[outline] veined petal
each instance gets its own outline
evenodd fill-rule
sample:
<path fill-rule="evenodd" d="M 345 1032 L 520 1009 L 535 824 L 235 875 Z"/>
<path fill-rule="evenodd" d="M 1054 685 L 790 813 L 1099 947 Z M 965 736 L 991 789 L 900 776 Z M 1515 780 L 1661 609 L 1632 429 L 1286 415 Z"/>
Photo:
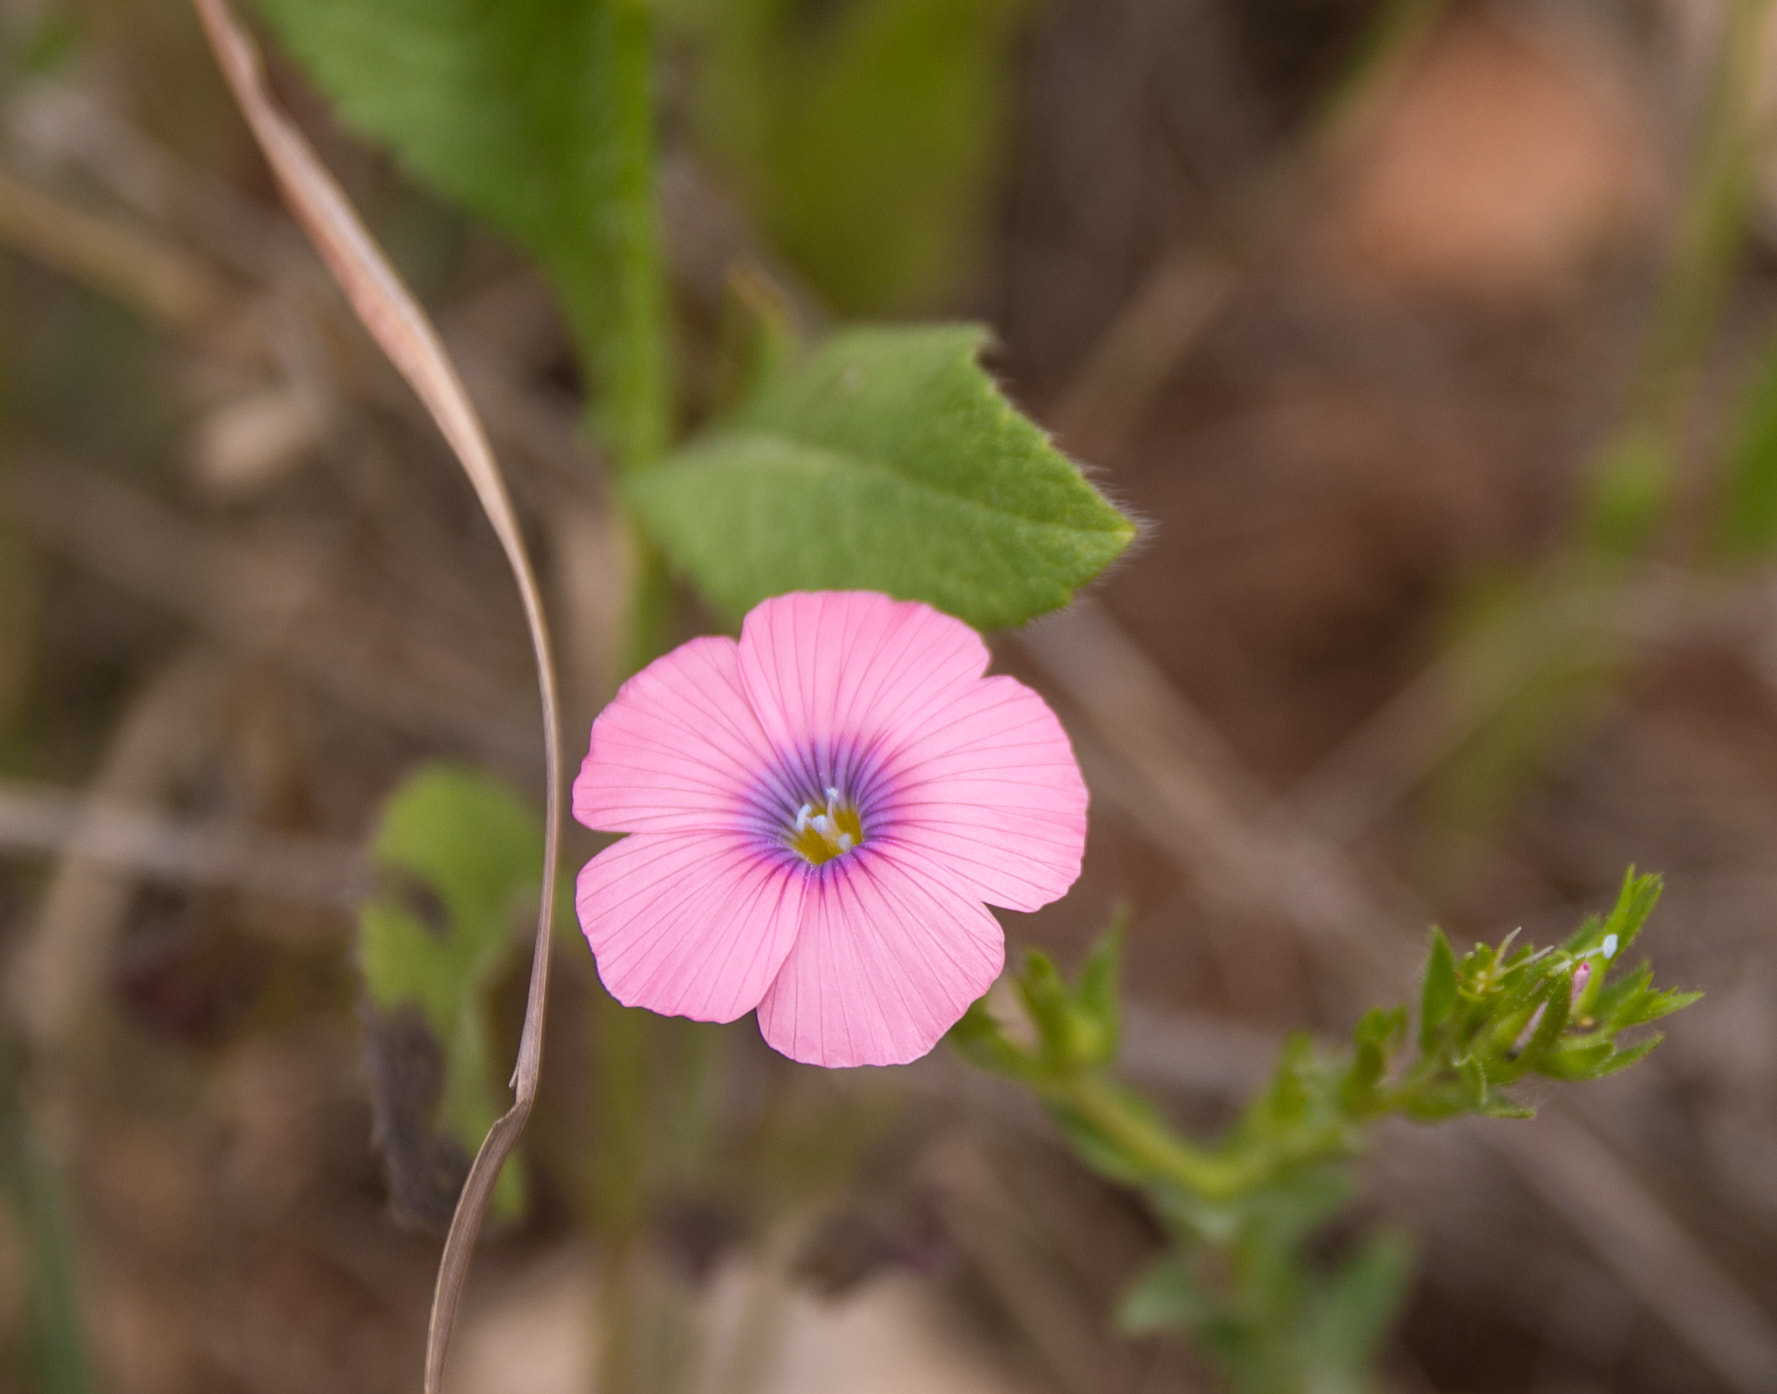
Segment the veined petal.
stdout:
<path fill-rule="evenodd" d="M 1012 910 L 1031 911 L 1060 897 L 1079 876 L 1087 828 L 1087 791 L 1065 730 L 1043 698 L 1011 677 L 997 675 L 951 693 L 944 710 L 901 742 L 886 762 L 892 793 L 881 814 L 890 822 L 893 843 L 957 889 Z"/>
<path fill-rule="evenodd" d="M 795 939 L 802 910 L 805 879 L 795 868 L 760 852 L 740 837 L 646 833 L 628 837 L 595 856 L 579 873 L 576 901 L 581 926 L 595 955 L 601 981 L 622 1004 L 700 1020 L 731 1021 L 756 1006 L 778 972 Z"/>
<path fill-rule="evenodd" d="M 748 794 L 772 765 L 770 746 L 739 681 L 736 641 L 722 636 L 705 636 L 688 642 L 629 679 L 593 723 L 589 749 L 573 787 L 573 812 L 580 822 L 605 832 L 731 830 Z"/>
<path fill-rule="evenodd" d="M 792 1059 L 830 1067 L 905 1063 L 926 1054 L 997 977 L 1004 963 L 1004 938 L 999 925 L 981 903 L 903 863 L 893 850 L 866 847 L 810 878 L 797 940 L 758 1009 L 765 1041 Z"/>
<path fill-rule="evenodd" d="M 810 752 L 817 760 L 826 756 L 821 744 L 836 737 L 868 740 L 922 722 L 952 688 L 979 678 L 991 658 L 980 637 L 966 625 L 921 603 L 896 601 L 874 592 L 802 592 L 765 600 L 744 619 L 738 658 L 741 681 L 766 733 L 779 751 Z"/>

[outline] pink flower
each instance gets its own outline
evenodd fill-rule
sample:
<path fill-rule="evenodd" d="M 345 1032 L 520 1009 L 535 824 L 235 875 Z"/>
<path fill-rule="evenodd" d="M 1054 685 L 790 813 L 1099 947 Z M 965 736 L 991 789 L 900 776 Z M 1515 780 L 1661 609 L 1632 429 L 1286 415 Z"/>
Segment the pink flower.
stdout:
<path fill-rule="evenodd" d="M 596 721 L 572 797 L 576 818 L 594 829 L 631 834 L 590 860 L 578 877 L 577 910 L 606 987 L 621 1003 L 703 1020 L 730 1021 L 756 1007 L 766 1042 L 793 1059 L 828 1066 L 902 1063 L 924 1055 L 1002 971 L 1004 934 L 984 903 L 1029 912 L 1060 897 L 1080 873 L 1088 795 L 1065 732 L 1042 698 L 1009 676 L 983 677 L 990 653 L 974 630 L 928 607 L 869 592 L 794 593 L 762 602 L 745 619 L 740 639 L 706 636 L 687 643 L 630 679 Z"/>

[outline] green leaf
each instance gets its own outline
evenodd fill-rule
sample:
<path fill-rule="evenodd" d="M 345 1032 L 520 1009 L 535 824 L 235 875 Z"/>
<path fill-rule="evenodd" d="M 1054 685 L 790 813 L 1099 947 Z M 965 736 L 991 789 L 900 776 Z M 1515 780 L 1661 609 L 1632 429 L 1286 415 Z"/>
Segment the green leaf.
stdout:
<path fill-rule="evenodd" d="M 1058 1064 L 1067 1027 L 1068 993 L 1064 979 L 1054 961 L 1041 950 L 1032 949 L 1027 952 L 1023 969 L 1016 981 L 1016 988 L 1043 1044 L 1045 1055 Z"/>
<path fill-rule="evenodd" d="M 947 1034 L 948 1042 L 966 1059 L 978 1067 L 1026 1083 L 1034 1083 L 1043 1070 L 1043 1065 L 1033 1054 L 1007 1038 L 998 1020 L 994 1016 L 984 996 L 973 1003 Z"/>
<path fill-rule="evenodd" d="M 649 6 L 630 0 L 255 0 L 258 8 L 355 131 L 386 145 L 417 180 L 489 221 L 538 260 L 554 284 L 604 399 L 632 403 L 658 389 L 665 354 L 660 329 L 666 316 L 647 158 L 651 142 L 632 123 L 651 120 Z M 658 450 L 665 442 L 631 440 L 636 423 L 615 432 L 631 453 Z M 641 393 L 614 380 L 632 376 L 644 381 Z"/>
<path fill-rule="evenodd" d="M 1705 994 L 1701 991 L 1690 991 L 1671 989 L 1651 994 L 1635 1013 L 1632 1021 L 1623 1021 L 1620 1025 L 1641 1024 L 1654 1021 L 1688 1007 L 1701 999 Z"/>
<path fill-rule="evenodd" d="M 1127 910 L 1119 910 L 1110 925 L 1089 953 L 1080 971 L 1074 996 L 1072 1055 L 1079 1063 L 1092 1066 L 1106 1065 L 1115 1060 L 1119 1048 L 1121 1028 L 1119 989 L 1123 936 L 1129 922 Z"/>
<path fill-rule="evenodd" d="M 1316 1377 L 1332 1382 L 1342 1375 L 1350 1382 L 1343 1386 L 1354 1390 L 1371 1387 L 1370 1369 L 1407 1296 L 1414 1261 L 1410 1243 L 1402 1236 L 1385 1231 L 1370 1237 L 1359 1251 L 1334 1274 L 1318 1303 L 1309 1337 Z"/>
<path fill-rule="evenodd" d="M 830 339 L 801 370 L 763 392 L 728 428 L 701 439 L 628 485 L 628 497 L 676 567 L 736 618 L 765 597 L 797 589 L 872 589 L 934 605 L 983 630 L 1016 624 L 1060 606 L 1124 550 L 1135 530 L 1029 420 L 1014 410 L 975 361 L 986 333 L 973 325 L 853 330 Z"/>
<path fill-rule="evenodd" d="M 1623 1019 L 1639 1009 L 1643 1000 L 1652 992 L 1653 969 L 1651 964 L 1645 963 L 1613 982 L 1608 982 L 1592 995 L 1592 1016 L 1609 1028 L 1630 1024 Z M 1602 964 L 1595 968 L 1596 974 L 1608 971 L 1609 964 Z"/>
<path fill-rule="evenodd" d="M 674 565 L 735 618 L 768 596 L 800 589 L 869 589 L 931 604 L 982 630 L 1014 625 L 1061 606 L 1123 551 L 1136 531 L 1030 421 L 1013 409 L 976 362 L 987 335 L 979 326 L 852 330 L 833 337 L 800 369 L 762 392 L 728 427 L 693 443 L 627 484 L 627 496 Z"/>
<path fill-rule="evenodd" d="M 1485 1111 L 1490 1101 L 1491 1091 L 1491 1081 L 1484 1063 L 1471 1055 L 1458 1063 L 1458 1076 L 1463 1087 L 1465 1101 L 1468 1107 L 1476 1111 Z"/>
<path fill-rule="evenodd" d="M 1187 1331 L 1210 1315 L 1210 1310 L 1184 1263 L 1178 1257 L 1168 1256 L 1157 1261 L 1137 1278 L 1118 1303 L 1115 1314 L 1116 1327 L 1123 1335 L 1140 1336 L 1166 1331 Z"/>
<path fill-rule="evenodd" d="M 1557 1043 L 1566 1030 L 1569 1022 L 1573 997 L 1571 974 L 1563 973 L 1550 980 L 1545 990 L 1541 1006 L 1542 1014 L 1522 1054 L 1522 1062 L 1530 1069 Z"/>
<path fill-rule="evenodd" d="M 1619 959 L 1634 942 L 1663 892 L 1663 882 L 1658 875 L 1638 875 L 1631 866 L 1627 871 L 1616 905 L 1606 918 L 1600 933 L 1600 944 L 1615 936 L 1611 960 Z"/>
<path fill-rule="evenodd" d="M 928 301 L 968 268 L 986 229 L 1005 132 L 1016 21 L 1033 8 L 1031 0 L 865 0 L 821 8 L 777 0 L 676 0 L 672 24 L 686 35 L 693 76 L 693 127 L 698 144 L 739 189 L 771 241 L 824 298 L 845 315 L 903 312 Z"/>
<path fill-rule="evenodd" d="M 385 883 L 359 910 L 359 966 L 375 1017 L 372 1034 L 404 1031 L 403 1016 L 416 1012 L 442 1062 L 434 1098 L 383 1097 L 379 1102 L 387 1110 L 431 1109 L 433 1127 L 455 1139 L 470 1157 L 502 1108 L 497 1093 L 501 1075 L 491 1059 L 483 1001 L 486 991 L 512 960 L 518 916 L 536 894 L 542 868 L 542 826 L 535 812 L 505 784 L 473 769 L 434 763 L 414 773 L 384 804 L 369 852 Z M 496 1214 L 513 1215 L 523 1204 L 518 1171 L 509 1168 L 495 1193 Z M 371 1071 L 386 1091 L 403 1088 L 389 1070 Z M 428 1048 L 409 1040 L 404 1053 Z"/>
<path fill-rule="evenodd" d="M 1441 1028 L 1451 1015 L 1457 1001 L 1457 982 L 1454 957 L 1448 941 L 1441 928 L 1434 926 L 1431 932 L 1431 944 L 1421 993 L 1419 1037 L 1422 1050 L 1430 1050 L 1438 1039 Z"/>
<path fill-rule="evenodd" d="M 1366 1113 L 1375 1101 L 1375 1088 L 1386 1072 L 1394 1044 L 1405 1035 L 1406 1013 L 1404 1009 L 1387 1010 L 1372 1007 L 1360 1020 L 1353 1032 L 1353 1054 L 1342 1081 L 1340 1096 L 1346 1111 L 1356 1114 Z"/>
<path fill-rule="evenodd" d="M 1556 1079 L 1575 1081 L 1594 1078 L 1604 1071 L 1614 1052 L 1610 1040 L 1589 1036 L 1560 1046 L 1546 1054 L 1536 1065 L 1537 1072 Z M 1647 1052 L 1641 1049 L 1635 1058 Z"/>
<path fill-rule="evenodd" d="M 1598 1065 L 1589 1077 L 1596 1078 L 1615 1073 L 1637 1062 L 1648 1054 L 1662 1042 L 1664 1038 L 1662 1034 L 1656 1034 L 1628 1049 L 1615 1052 Z"/>

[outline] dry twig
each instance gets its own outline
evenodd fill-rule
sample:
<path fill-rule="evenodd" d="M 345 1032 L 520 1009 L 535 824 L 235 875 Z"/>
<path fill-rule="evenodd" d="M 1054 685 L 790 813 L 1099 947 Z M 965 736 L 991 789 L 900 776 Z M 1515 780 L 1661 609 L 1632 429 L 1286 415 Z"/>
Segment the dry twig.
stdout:
<path fill-rule="evenodd" d="M 421 398 L 460 461 L 505 552 L 520 593 L 535 656 L 543 713 L 547 774 L 547 807 L 544 869 L 530 985 L 516 1070 L 514 1103 L 487 1134 L 465 1182 L 441 1260 L 431 1316 L 425 1372 L 426 1394 L 439 1390 L 449 1340 L 473 1248 L 494 1183 L 528 1118 L 539 1080 L 563 791 L 558 698 L 551 642 L 534 571 L 502 477 L 477 414 L 429 319 L 407 290 L 301 132 L 275 104 L 266 85 L 259 53 L 223 0 L 193 0 L 221 68 L 290 205 L 365 326 Z"/>

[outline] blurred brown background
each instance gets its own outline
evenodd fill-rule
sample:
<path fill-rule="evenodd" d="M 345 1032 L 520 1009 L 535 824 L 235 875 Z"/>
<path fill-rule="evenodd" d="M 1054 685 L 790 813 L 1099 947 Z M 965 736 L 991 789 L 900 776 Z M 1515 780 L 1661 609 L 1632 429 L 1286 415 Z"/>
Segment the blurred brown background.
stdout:
<path fill-rule="evenodd" d="M 1368 0 L 1056 0 L 1003 8 L 981 62 L 985 145 L 893 238 L 937 249 L 896 281 L 862 275 L 838 234 L 709 137 L 709 51 L 678 5 L 662 10 L 663 184 L 690 420 L 709 410 L 725 276 L 751 258 L 821 313 L 971 315 L 993 323 L 1006 387 L 1148 525 L 1138 549 L 1076 610 L 995 641 L 1001 665 L 1043 688 L 1069 723 L 1095 795 L 1088 872 L 1068 899 L 1007 929 L 1073 959 L 1121 898 L 1132 903 L 1130 1072 L 1199 1124 L 1223 1120 L 1289 1028 L 1345 1029 L 1361 1007 L 1410 992 L 1429 921 L 1461 943 L 1518 928 L 1546 940 L 1608 901 L 1629 862 L 1669 880 L 1646 945 L 1666 981 L 1709 992 L 1640 1068 L 1548 1099 L 1539 1120 L 1386 1130 L 1360 1212 L 1416 1236 L 1420 1277 L 1388 1371 L 1403 1391 L 1777 1391 L 1777 596 L 1768 566 L 1719 566 L 1707 545 L 1744 393 L 1777 316 L 1770 153 L 1753 160 L 1746 233 L 1686 390 L 1680 477 L 1647 547 L 1604 588 L 1571 582 L 1589 479 L 1628 410 L 1705 146 L 1727 0 L 1508 0 L 1412 6 L 1398 47 L 1354 69 L 1380 7 Z M 541 754 L 519 611 L 490 535 L 432 429 L 356 327 L 276 200 L 187 10 L 175 0 L 7 0 L 0 119 L 0 847 L 0 935 L 9 1030 L 0 1221 L 0 1388 L 56 1390 L 43 1354 L 65 1336 L 119 1394 L 415 1389 L 438 1238 L 392 1221 L 359 1048 L 349 909 L 365 878 L 357 851 L 380 799 L 422 757 L 466 757 L 536 789 Z M 745 1022 L 723 1033 L 661 1030 L 645 1068 L 659 1116 L 644 1143 L 647 1252 L 629 1315 L 699 1391 L 1152 1393 L 1210 1387 L 1188 1351 L 1109 1336 L 1107 1310 L 1157 1240 L 1139 1212 L 1070 1162 L 1029 1107 L 941 1056 L 908 1070 L 824 1077 L 769 1056 Z M 564 335 L 540 284 L 508 248 L 418 193 L 283 66 L 277 84 L 441 323 L 492 430 L 545 566 L 573 693 L 572 745 L 609 684 L 617 552 Z M 589 1390 L 600 1299 L 586 1175 L 599 1120 L 591 963 L 564 936 L 542 1103 L 528 1143 L 533 1211 L 479 1257 L 454 1376 L 460 1394 Z M 1777 39 L 1753 56 L 1753 130 L 1769 128 Z M 511 1038 L 523 995 L 517 976 L 499 1002 Z M 77 1309 L 44 1305 L 65 1265 Z M 868 0 L 808 0 L 801 23 Z"/>

